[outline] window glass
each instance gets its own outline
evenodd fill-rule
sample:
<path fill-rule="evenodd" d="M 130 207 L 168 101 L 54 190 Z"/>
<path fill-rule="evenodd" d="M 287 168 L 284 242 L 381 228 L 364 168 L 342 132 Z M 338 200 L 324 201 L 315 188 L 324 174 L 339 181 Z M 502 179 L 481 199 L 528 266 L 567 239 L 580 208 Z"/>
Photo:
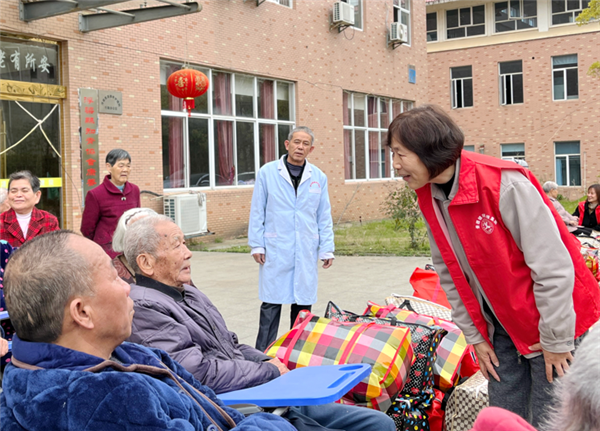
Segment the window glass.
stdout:
<path fill-rule="evenodd" d="M 275 125 L 271 124 L 259 124 L 259 147 L 260 155 L 259 165 L 262 166 L 267 163 L 276 159 L 276 148 Z"/>
<path fill-rule="evenodd" d="M 6 36 L 0 36 L 0 57 L 2 57 L 2 66 L 0 69 L 0 79 L 57 85 L 60 84 L 59 51 L 59 45 L 45 42 L 27 39 L 14 38 Z"/>
<path fill-rule="evenodd" d="M 213 90 L 213 110 L 216 115 L 232 115 L 231 74 L 222 72 L 213 72 L 212 76 L 213 80 L 212 84 Z"/>
<path fill-rule="evenodd" d="M 290 84 L 278 82 L 277 89 L 277 119 L 282 120 L 290 120 L 292 115 L 291 99 L 290 94 Z"/>
<path fill-rule="evenodd" d="M 288 140 L 288 136 L 292 129 L 292 127 L 288 125 L 278 125 L 278 153 L 277 157 L 280 158 L 285 154 L 287 154 L 287 151 L 285 147 L 285 141 Z"/>
<path fill-rule="evenodd" d="M 255 180 L 255 168 L 254 163 L 255 157 L 254 152 L 254 123 L 240 122 L 236 122 L 236 137 L 237 159 L 237 185 L 247 185 L 254 184 Z"/>
<path fill-rule="evenodd" d="M 273 119 L 275 118 L 274 87 L 274 81 L 262 79 L 258 79 L 258 110 L 259 110 L 258 114 L 260 118 Z"/>
<path fill-rule="evenodd" d="M 428 13 L 426 16 L 427 42 L 433 41 L 437 41 L 437 14 L 438 13 L 434 12 L 432 13 Z"/>
<path fill-rule="evenodd" d="M 214 155 L 215 159 L 214 164 L 216 171 L 215 180 L 215 184 L 219 186 L 229 186 L 234 185 L 235 181 L 234 151 L 233 132 L 233 121 L 218 120 L 214 120 Z"/>
<path fill-rule="evenodd" d="M 209 153 L 209 121 L 205 118 L 188 118 L 189 145 L 190 149 L 189 154 L 189 187 L 206 187 L 210 186 Z"/>
<path fill-rule="evenodd" d="M 180 188 L 185 187 L 184 162 L 184 137 L 183 130 L 184 119 L 181 117 L 172 117 L 162 116 L 162 143 L 163 165 L 163 188 Z"/>
<path fill-rule="evenodd" d="M 482 5 L 451 10 L 446 10 L 447 30 L 447 38 L 449 39 L 481 35 L 485 34 L 485 6 Z"/>
<path fill-rule="evenodd" d="M 252 77 L 241 75 L 235 75 L 235 87 L 236 115 L 243 117 L 254 117 L 253 109 L 254 93 L 254 78 Z"/>
<path fill-rule="evenodd" d="M 365 126 L 365 95 L 359 95 L 355 94 L 353 98 L 354 102 L 354 126 Z"/>

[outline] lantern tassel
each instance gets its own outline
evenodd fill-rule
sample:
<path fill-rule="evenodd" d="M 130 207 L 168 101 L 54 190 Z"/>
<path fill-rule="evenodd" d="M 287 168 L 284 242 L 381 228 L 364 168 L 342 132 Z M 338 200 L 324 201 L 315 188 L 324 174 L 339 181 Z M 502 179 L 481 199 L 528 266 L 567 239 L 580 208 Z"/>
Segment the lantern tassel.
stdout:
<path fill-rule="evenodd" d="M 194 98 L 185 98 L 183 102 L 184 102 L 184 107 L 188 112 L 188 117 L 191 117 L 191 112 L 195 107 L 195 102 Z"/>

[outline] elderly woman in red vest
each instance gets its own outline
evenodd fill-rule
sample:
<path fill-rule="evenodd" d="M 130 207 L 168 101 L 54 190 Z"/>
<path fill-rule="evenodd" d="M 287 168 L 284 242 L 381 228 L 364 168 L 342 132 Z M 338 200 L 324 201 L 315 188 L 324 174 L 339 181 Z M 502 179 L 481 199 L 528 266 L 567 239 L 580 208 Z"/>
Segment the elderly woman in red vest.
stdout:
<path fill-rule="evenodd" d="M 579 243 L 568 231 L 531 172 L 512 162 L 463 151 L 464 135 L 451 118 L 439 107 L 423 106 L 399 115 L 390 125 L 387 143 L 393 153 L 393 166 L 409 187 L 417 192 L 419 206 L 425 219 L 430 241 L 432 258 L 451 306 L 453 319 L 474 347 L 483 373 L 489 381 L 490 404 L 515 412 L 538 428 L 551 397 L 547 394 L 555 373 L 561 377 L 569 366 L 577 338 L 583 335 L 600 317 L 600 289 L 579 254 Z"/>
<path fill-rule="evenodd" d="M 600 199 L 600 184 L 593 184 L 588 188 L 586 200 L 579 203 L 573 215 L 579 218 L 579 225 L 596 231 L 600 231 L 600 207 L 599 203 Z"/>

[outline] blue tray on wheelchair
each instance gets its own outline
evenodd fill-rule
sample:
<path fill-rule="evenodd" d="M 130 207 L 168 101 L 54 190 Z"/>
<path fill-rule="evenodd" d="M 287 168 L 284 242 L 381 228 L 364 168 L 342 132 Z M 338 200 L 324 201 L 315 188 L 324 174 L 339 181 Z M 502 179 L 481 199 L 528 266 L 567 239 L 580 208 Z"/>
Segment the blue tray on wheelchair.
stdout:
<path fill-rule="evenodd" d="M 371 372 L 371 364 L 344 364 L 342 365 L 316 366 L 297 368 L 271 381 L 259 386 L 218 395 L 225 405 L 240 404 L 246 403 L 255 404 L 261 407 L 279 407 L 317 405 L 330 403 L 338 400 Z"/>

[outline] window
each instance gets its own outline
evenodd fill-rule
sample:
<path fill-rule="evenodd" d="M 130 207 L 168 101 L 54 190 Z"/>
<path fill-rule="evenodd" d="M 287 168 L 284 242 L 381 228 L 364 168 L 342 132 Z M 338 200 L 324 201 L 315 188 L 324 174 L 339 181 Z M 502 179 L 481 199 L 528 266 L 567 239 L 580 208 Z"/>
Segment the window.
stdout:
<path fill-rule="evenodd" d="M 426 13 L 426 24 L 427 38 L 427 42 L 437 41 L 437 12 L 431 13 Z"/>
<path fill-rule="evenodd" d="M 575 18 L 585 9 L 589 6 L 589 0 L 552 0 L 552 25 L 566 24 L 575 22 Z"/>
<path fill-rule="evenodd" d="M 556 176 L 556 183 L 560 186 L 581 186 L 581 170 L 580 149 L 580 145 L 579 141 L 572 141 L 570 142 L 555 142 L 555 154 Z"/>
<path fill-rule="evenodd" d="M 509 1 L 495 3 L 495 32 L 502 32 L 535 28 L 537 27 L 537 0 L 511 0 Z"/>
<path fill-rule="evenodd" d="M 410 0 L 393 0 L 394 10 L 394 22 L 399 22 L 407 26 L 408 44 L 412 43 L 411 42 L 410 7 Z"/>
<path fill-rule="evenodd" d="M 359 29 L 363 30 L 362 13 L 362 0 L 341 0 L 353 6 L 354 8 L 354 23 L 353 27 Z"/>
<path fill-rule="evenodd" d="M 557 100 L 578 99 L 578 63 L 577 54 L 571 55 L 552 57 L 553 79 L 553 100 Z"/>
<path fill-rule="evenodd" d="M 161 62 L 161 88 L 163 167 L 163 188 L 178 188 L 254 185 L 257 170 L 264 164 L 277 159 L 286 152 L 284 143 L 294 124 L 294 83 L 261 78 L 248 75 L 196 67 L 208 76 L 211 84 L 209 91 L 195 100 L 195 107 L 190 117 L 183 111 L 182 100 L 171 96 L 166 89 L 166 80 L 171 73 L 182 68 L 179 63 Z"/>
<path fill-rule="evenodd" d="M 388 127 L 394 117 L 413 108 L 413 102 L 396 99 L 392 99 L 356 93 L 343 92 L 343 105 L 345 180 L 363 180 L 387 178 L 392 178 L 392 169 L 391 151 L 386 146 L 384 141 Z"/>
<path fill-rule="evenodd" d="M 268 1 L 279 4 L 285 6 L 292 8 L 292 0 L 268 0 Z"/>
<path fill-rule="evenodd" d="M 463 66 L 461 67 L 457 67 L 451 68 L 451 88 L 452 108 L 456 108 L 473 107 L 473 94 L 472 71 L 472 66 Z"/>
<path fill-rule="evenodd" d="M 515 61 L 499 63 L 500 83 L 500 103 L 503 105 L 518 104 L 523 103 L 523 84 L 522 61 L 520 60 Z"/>
<path fill-rule="evenodd" d="M 451 10 L 446 11 L 447 27 L 447 39 L 451 39 L 481 35 L 485 34 L 485 6 L 483 5 Z"/>
<path fill-rule="evenodd" d="M 517 144 L 501 144 L 501 155 L 502 159 L 517 160 L 525 160 L 525 146 L 522 142 Z"/>
<path fill-rule="evenodd" d="M 475 146 L 473 145 L 464 145 L 463 148 L 463 150 L 471 152 L 475 152 Z"/>

